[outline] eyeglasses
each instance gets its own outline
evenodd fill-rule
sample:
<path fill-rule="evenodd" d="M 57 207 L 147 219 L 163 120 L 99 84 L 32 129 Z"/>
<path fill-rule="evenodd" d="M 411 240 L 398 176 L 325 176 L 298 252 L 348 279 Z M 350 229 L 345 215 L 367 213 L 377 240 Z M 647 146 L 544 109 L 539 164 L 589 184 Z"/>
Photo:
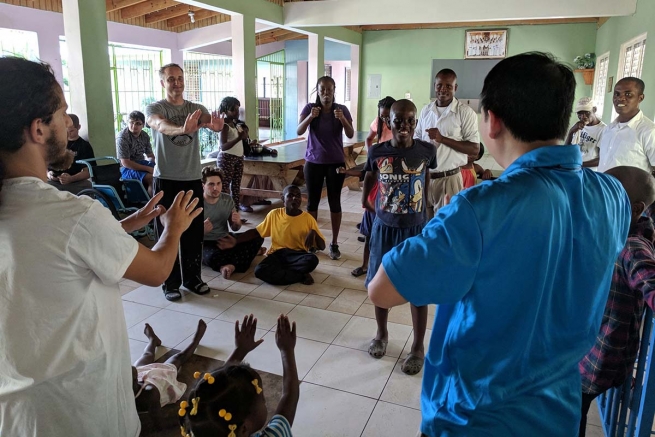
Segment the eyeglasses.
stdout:
<path fill-rule="evenodd" d="M 130 126 L 131 125 L 138 126 L 143 126 L 144 124 L 142 122 L 138 121 L 129 121 Z"/>

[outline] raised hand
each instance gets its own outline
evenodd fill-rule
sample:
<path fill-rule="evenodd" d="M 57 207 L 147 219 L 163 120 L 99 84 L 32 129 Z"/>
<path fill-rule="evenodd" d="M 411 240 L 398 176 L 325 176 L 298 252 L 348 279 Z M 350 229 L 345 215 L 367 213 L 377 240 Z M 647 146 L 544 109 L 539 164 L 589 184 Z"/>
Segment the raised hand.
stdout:
<path fill-rule="evenodd" d="M 344 116 L 343 114 L 343 110 L 341 109 L 335 109 L 334 112 L 335 118 L 339 119 L 337 120 L 342 120 Z"/>
<path fill-rule="evenodd" d="M 235 348 L 244 356 L 259 346 L 264 340 L 263 338 L 256 340 L 255 339 L 257 324 L 257 319 L 251 314 L 248 316 L 244 316 L 244 319 L 240 328 L 238 319 L 235 324 Z"/>
<path fill-rule="evenodd" d="M 183 126 L 182 125 L 183 130 L 182 134 L 191 134 L 197 132 L 201 126 L 199 123 L 200 118 L 203 112 L 199 109 L 188 115 Z"/>
<path fill-rule="evenodd" d="M 185 231 L 196 217 L 202 213 L 203 209 L 201 208 L 195 208 L 199 201 L 199 198 L 193 198 L 193 191 L 182 192 L 182 191 L 177 194 L 170 207 L 166 212 L 160 215 L 160 220 L 168 232 L 176 232 L 180 234 Z"/>
<path fill-rule="evenodd" d="M 438 128 L 432 128 L 428 129 L 425 130 L 428 134 L 429 138 L 439 143 L 441 143 L 443 138 Z"/>
<path fill-rule="evenodd" d="M 215 132 L 219 132 L 223 129 L 225 121 L 226 114 L 216 111 L 212 111 L 210 115 L 211 115 L 210 121 L 207 123 L 202 123 L 199 127 L 207 128 Z"/>
<path fill-rule="evenodd" d="M 312 107 L 310 115 L 312 119 L 316 118 L 320 115 L 321 111 L 321 107 L 317 106 L 313 106 L 315 107 Z"/>
<path fill-rule="evenodd" d="M 285 352 L 293 351 L 295 349 L 296 341 L 296 322 L 291 323 L 286 315 L 282 314 L 278 317 L 276 335 L 276 344 L 279 350 Z"/>

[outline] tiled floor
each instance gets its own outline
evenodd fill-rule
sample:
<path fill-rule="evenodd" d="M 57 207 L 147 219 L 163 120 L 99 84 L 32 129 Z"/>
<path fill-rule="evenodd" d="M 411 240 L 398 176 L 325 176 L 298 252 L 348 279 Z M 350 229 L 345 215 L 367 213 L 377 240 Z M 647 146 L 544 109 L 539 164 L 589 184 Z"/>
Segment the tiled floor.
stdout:
<path fill-rule="evenodd" d="M 123 281 L 121 285 L 133 360 L 137 359 L 145 345 L 143 326 L 146 321 L 151 324 L 163 342 L 160 355 L 170 348 L 182 349 L 190 340 L 200 317 L 208 323 L 207 331 L 196 354 L 224 361 L 233 348 L 234 321 L 252 312 L 258 319 L 259 336 L 266 341 L 246 358 L 255 369 L 281 375 L 282 367 L 274 340 L 274 328 L 277 315 L 284 313 L 297 323 L 298 340 L 296 350 L 301 388 L 301 398 L 293 428 L 295 435 L 306 437 L 343 436 L 413 436 L 420 423 L 419 397 L 422 373 L 411 377 L 400 372 L 400 364 L 412 342 L 411 316 L 408 305 L 391 310 L 389 321 L 390 341 L 386 356 L 379 360 L 371 359 L 366 352 L 369 341 L 375 335 L 374 307 L 367 298 L 363 277 L 353 278 L 349 271 L 360 265 L 363 247 L 355 226 L 361 219 L 360 193 L 344 190 L 342 198 L 343 220 L 338 240 L 342 254 L 341 260 L 333 261 L 324 253 L 319 253 L 320 263 L 314 274 L 316 284 L 312 286 L 297 284 L 285 287 L 264 284 L 252 275 L 253 268 L 244 274 L 236 274 L 229 282 L 208 268 L 203 268 L 203 276 L 213 290 L 207 296 L 185 295 L 181 301 L 172 303 L 165 300 L 160 289 Z M 319 225 L 328 240 L 331 236 L 326 200 L 322 200 L 319 212 Z M 242 215 L 250 221 L 246 228 L 258 223 L 271 208 L 282 206 L 275 201 L 272 207 L 257 207 L 255 213 Z M 591 413 L 588 437 L 602 436 L 597 413 Z M 431 306 L 429 327 L 435 311 Z M 495 169 L 486 160 L 482 166 Z M 431 331 L 425 336 L 427 345 Z"/>

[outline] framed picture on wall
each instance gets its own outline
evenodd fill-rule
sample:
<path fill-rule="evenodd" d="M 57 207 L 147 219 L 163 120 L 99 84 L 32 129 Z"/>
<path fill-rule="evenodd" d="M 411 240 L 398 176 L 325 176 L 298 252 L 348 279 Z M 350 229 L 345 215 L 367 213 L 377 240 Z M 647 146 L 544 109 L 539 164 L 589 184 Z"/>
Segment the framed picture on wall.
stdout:
<path fill-rule="evenodd" d="M 507 30 L 470 30 L 466 32 L 465 59 L 501 59 L 506 57 L 507 49 Z"/>

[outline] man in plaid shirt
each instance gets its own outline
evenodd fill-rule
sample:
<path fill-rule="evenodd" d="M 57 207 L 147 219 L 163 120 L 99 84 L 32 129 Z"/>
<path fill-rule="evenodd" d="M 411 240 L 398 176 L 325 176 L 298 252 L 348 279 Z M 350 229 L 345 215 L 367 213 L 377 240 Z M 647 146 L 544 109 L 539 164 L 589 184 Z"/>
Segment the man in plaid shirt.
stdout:
<path fill-rule="evenodd" d="M 655 179 L 647 172 L 635 167 L 620 166 L 610 169 L 606 173 L 616 177 L 626 190 L 631 203 L 632 211 L 631 226 L 626 244 L 615 263 L 611 286 L 600 329 L 594 347 L 578 365 L 582 381 L 582 413 L 580 425 L 579 436 L 584 437 L 588 411 L 594 399 L 610 388 L 621 386 L 632 371 L 638 351 L 640 331 L 645 302 L 653 309 L 655 301 L 655 232 L 653 221 L 647 217 L 642 217 L 643 212 L 655 201 Z"/>

